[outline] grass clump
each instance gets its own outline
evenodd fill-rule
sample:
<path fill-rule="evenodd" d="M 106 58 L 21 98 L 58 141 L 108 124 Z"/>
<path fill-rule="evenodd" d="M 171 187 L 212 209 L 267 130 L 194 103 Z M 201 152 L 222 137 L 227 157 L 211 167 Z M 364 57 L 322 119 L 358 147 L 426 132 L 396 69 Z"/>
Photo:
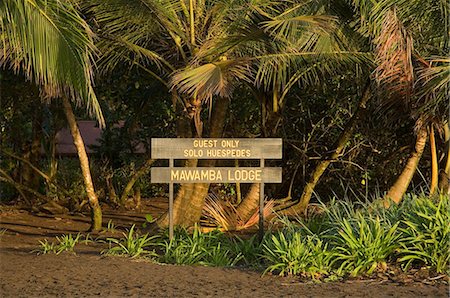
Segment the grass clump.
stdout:
<path fill-rule="evenodd" d="M 112 238 L 107 238 L 110 248 L 102 252 L 105 254 L 114 255 L 122 255 L 129 256 L 133 258 L 142 257 L 153 257 L 156 255 L 154 251 L 148 249 L 155 241 L 158 236 L 149 237 L 149 234 L 140 235 L 135 232 L 135 225 L 133 225 L 128 231 L 127 233 L 123 233 L 124 237 L 120 239 Z"/>
<path fill-rule="evenodd" d="M 437 202 L 427 198 L 418 198 L 413 200 L 409 205 L 408 212 L 405 213 L 400 230 L 402 237 L 400 243 L 401 247 L 400 252 L 400 257 L 398 260 L 406 271 L 413 264 L 430 266 L 435 269 L 438 273 L 450 272 L 449 268 L 450 258 L 450 236 L 449 196 L 440 195 Z"/>
<path fill-rule="evenodd" d="M 186 229 L 176 229 L 174 236 L 170 241 L 167 237 L 159 243 L 162 249 L 162 253 L 159 260 L 163 263 L 190 265 L 221 266 L 234 266 L 243 258 L 243 254 L 236 249 L 233 249 L 233 242 L 229 239 L 221 231 L 213 231 L 206 233 L 201 233 L 197 226 L 191 235 Z"/>
<path fill-rule="evenodd" d="M 391 226 L 385 224 L 378 218 L 366 217 L 360 214 L 353 220 L 344 218 L 338 223 L 339 227 L 338 234 L 329 236 L 332 240 L 331 242 L 336 251 L 333 257 L 335 263 L 338 264 L 337 273 L 341 274 L 349 272 L 353 277 L 362 272 L 372 274 L 378 268 L 386 269 L 386 262 L 391 255 L 395 252 L 398 247 L 398 241 L 400 236 L 397 230 L 398 223 Z"/>
<path fill-rule="evenodd" d="M 263 250 L 261 254 L 262 258 L 266 261 L 267 267 L 264 273 L 269 272 L 276 272 L 280 275 L 308 275 L 314 278 L 329 273 L 331 265 L 331 257 L 332 255 L 328 249 L 328 245 L 321 240 L 316 236 L 304 236 L 299 232 L 287 232 L 283 230 L 271 235 L 267 236 L 263 243 Z"/>
<path fill-rule="evenodd" d="M 33 252 L 37 252 L 39 254 L 45 254 L 52 253 L 59 254 L 63 252 L 74 252 L 74 247 L 80 240 L 82 236 L 79 232 L 75 237 L 71 234 L 59 236 L 56 237 L 57 243 L 50 242 L 46 239 L 39 241 L 39 248 Z"/>

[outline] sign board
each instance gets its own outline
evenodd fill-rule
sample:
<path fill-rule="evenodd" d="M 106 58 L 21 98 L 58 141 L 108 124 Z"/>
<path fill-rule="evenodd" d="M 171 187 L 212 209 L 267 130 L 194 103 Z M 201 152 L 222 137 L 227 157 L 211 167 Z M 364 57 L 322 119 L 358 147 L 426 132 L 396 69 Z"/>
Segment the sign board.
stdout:
<path fill-rule="evenodd" d="M 278 167 L 264 168 L 264 159 L 282 159 L 282 140 L 278 138 L 252 139 L 197 138 L 169 138 L 165 139 L 161 138 L 156 138 L 151 140 L 151 155 L 152 159 L 169 159 L 169 168 L 159 167 L 151 169 L 151 183 L 169 183 L 169 238 L 173 239 L 173 201 L 174 183 L 260 183 L 259 212 L 259 223 L 260 239 L 262 240 L 264 232 L 263 226 L 264 218 L 263 210 L 264 206 L 264 183 L 282 183 L 282 170 Z M 209 167 L 187 168 L 174 167 L 174 159 L 260 159 L 260 167 Z"/>
<path fill-rule="evenodd" d="M 279 167 L 264 168 L 254 167 L 226 167 L 214 168 L 208 167 L 188 168 L 178 167 L 170 168 L 156 167 L 151 169 L 151 182 L 154 183 L 263 183 L 282 183 L 282 169 Z"/>
<path fill-rule="evenodd" d="M 159 138 L 151 139 L 151 153 L 152 159 L 282 159 L 282 140 L 279 138 L 253 139 L 196 138 L 169 138 L 165 139 Z"/>

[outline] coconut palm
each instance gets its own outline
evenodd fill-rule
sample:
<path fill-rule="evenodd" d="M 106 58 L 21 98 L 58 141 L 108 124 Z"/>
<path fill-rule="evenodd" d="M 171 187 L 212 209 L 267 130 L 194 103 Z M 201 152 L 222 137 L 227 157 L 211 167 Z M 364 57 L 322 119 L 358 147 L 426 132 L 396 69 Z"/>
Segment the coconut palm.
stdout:
<path fill-rule="evenodd" d="M 345 69 L 363 64 L 370 65 L 369 57 L 371 53 L 360 52 L 349 41 L 350 34 L 343 34 L 350 29 L 340 23 L 342 9 L 334 10 L 329 8 L 334 6 L 320 1 L 286 1 L 281 3 L 275 3 L 270 6 L 254 7 L 246 18 L 242 18 L 225 38 L 215 41 L 220 43 L 212 46 L 208 44 L 202 54 L 207 57 L 216 57 L 215 61 L 209 62 L 198 58 L 193 65 L 174 76 L 174 84 L 183 92 L 211 97 L 215 95 L 229 94 L 236 81 L 242 80 L 248 84 L 261 104 L 262 110 L 262 136 L 267 137 L 274 137 L 282 119 L 279 112 L 283 107 L 289 91 L 296 85 L 311 85 L 323 81 L 324 77 L 336 74 Z M 331 156 L 318 164 L 305 188 L 299 204 L 291 210 L 296 212 L 308 205 L 315 186 L 332 159 L 336 159 L 345 147 L 370 97 L 368 85 L 361 98 L 359 107 L 339 139 Z M 258 186 L 254 185 L 237 209 L 243 219 L 250 216 L 258 204 Z"/>
<path fill-rule="evenodd" d="M 163 83 L 170 90 L 172 77 L 178 70 L 183 69 L 195 61 L 205 44 L 212 43 L 212 40 L 224 37 L 227 32 L 226 27 L 231 25 L 234 21 L 230 16 L 230 12 L 235 11 L 242 1 L 169 0 L 158 1 L 152 0 L 133 1 L 114 0 L 106 2 L 100 1 L 89 1 L 85 8 L 93 23 L 98 25 L 99 42 L 98 46 L 102 54 L 98 63 L 101 72 L 107 73 L 121 65 L 127 64 L 131 67 L 136 67 Z M 171 94 L 173 98 L 174 107 L 180 115 L 178 125 L 178 137 L 200 137 L 204 136 L 203 122 L 200 116 L 205 103 L 209 103 L 212 107 L 208 137 L 221 137 L 225 119 L 228 100 L 222 96 L 214 104 L 206 98 L 198 94 L 180 94 L 174 89 Z M 200 218 L 204 200 L 209 188 L 207 184 L 188 184 L 182 186 L 175 199 L 174 214 L 174 220 L 175 224 L 191 225 Z M 201 161 L 200 166 L 213 166 L 213 161 Z M 159 225 L 166 225 L 168 221 L 167 215 L 159 221 Z M 196 166 L 198 161 L 190 160 L 187 165 Z M 245 10 L 240 13 L 245 15 Z"/>
<path fill-rule="evenodd" d="M 424 1 L 420 0 L 406 1 L 398 1 L 384 0 L 382 1 L 358 1 L 354 6 L 360 11 L 361 21 L 360 31 L 364 34 L 370 36 L 374 46 L 377 67 L 375 71 L 375 77 L 380 87 L 383 99 L 380 103 L 383 107 L 388 108 L 400 105 L 407 110 L 415 121 L 416 141 L 413 151 L 407 161 L 403 171 L 386 195 L 385 205 L 389 205 L 389 200 L 399 203 L 407 189 L 417 168 L 429 135 L 431 137 L 434 174 L 433 180 L 437 181 L 437 171 L 436 150 L 434 144 L 434 123 L 441 124 L 448 112 L 448 99 L 445 94 L 448 87 L 448 79 L 444 76 L 448 70 L 448 59 L 445 57 L 449 51 L 448 17 L 450 9 L 450 4 L 445 1 Z"/>
<path fill-rule="evenodd" d="M 41 86 L 42 92 L 46 98 L 62 98 L 62 103 L 77 150 L 92 213 L 92 230 L 97 230 L 101 228 L 102 213 L 94 189 L 89 168 L 89 163 L 81 136 L 76 123 L 72 108 L 71 100 L 79 104 L 86 104 L 90 112 L 103 124 L 103 117 L 93 89 L 92 78 L 93 73 L 91 61 L 94 50 L 93 35 L 87 24 L 78 13 L 76 7 L 68 1 L 48 0 L 5 0 L 0 3 L 0 65 L 25 74 L 28 79 Z"/>

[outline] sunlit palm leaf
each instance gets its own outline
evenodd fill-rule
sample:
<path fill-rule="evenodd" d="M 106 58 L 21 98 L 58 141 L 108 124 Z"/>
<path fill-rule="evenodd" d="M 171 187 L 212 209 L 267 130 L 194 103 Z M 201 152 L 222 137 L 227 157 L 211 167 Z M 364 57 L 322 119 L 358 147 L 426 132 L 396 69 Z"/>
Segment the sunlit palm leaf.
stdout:
<path fill-rule="evenodd" d="M 239 79 L 246 80 L 247 67 L 244 65 L 242 60 L 238 61 L 234 60 L 235 61 L 222 61 L 215 63 L 209 63 L 193 69 L 189 69 L 179 72 L 173 76 L 172 81 L 173 85 L 180 91 L 191 95 L 196 94 L 205 99 L 215 95 L 226 97 L 230 96 L 234 86 L 234 82 Z"/>
<path fill-rule="evenodd" d="M 69 2 L 53 0 L 2 0 L 0 4 L 0 36 L 1 42 L 0 47 L 0 65 L 4 66 L 8 65 L 17 71 L 22 71 L 30 79 L 42 85 L 47 97 L 57 97 L 64 94 L 80 102 L 85 102 L 91 112 L 95 114 L 100 123 L 104 122 L 100 107 L 93 89 L 92 78 L 92 55 L 94 51 L 93 40 L 93 34 L 86 23 L 80 16 L 75 8 Z"/>

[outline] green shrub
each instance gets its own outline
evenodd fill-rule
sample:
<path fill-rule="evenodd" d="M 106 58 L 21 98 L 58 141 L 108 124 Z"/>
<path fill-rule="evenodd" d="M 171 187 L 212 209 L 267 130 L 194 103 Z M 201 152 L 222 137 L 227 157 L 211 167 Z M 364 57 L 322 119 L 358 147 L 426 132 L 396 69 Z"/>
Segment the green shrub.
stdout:
<path fill-rule="evenodd" d="M 158 236 L 149 237 L 148 234 L 141 235 L 141 236 L 136 233 L 134 229 L 136 225 L 133 225 L 127 233 L 123 233 L 124 238 L 120 239 L 112 238 L 106 238 L 110 246 L 108 250 L 104 251 L 102 253 L 113 255 L 126 255 L 135 258 L 140 256 L 147 257 L 152 257 L 157 255 L 153 250 L 149 250 L 148 247 L 155 245 L 155 240 Z M 110 245 L 115 244 L 115 247 Z"/>
<path fill-rule="evenodd" d="M 259 264 L 261 252 L 261 246 L 258 239 L 256 235 L 255 235 L 248 239 L 244 239 L 237 237 L 231 238 L 230 248 L 233 254 L 236 256 L 240 255 L 241 257 L 239 262 L 243 265 L 255 267 L 259 267 Z"/>
<path fill-rule="evenodd" d="M 393 254 L 398 247 L 399 234 L 397 231 L 398 223 L 391 226 L 382 223 L 379 217 L 366 217 L 359 213 L 355 219 L 344 219 L 338 224 L 339 228 L 338 234 L 331 236 L 334 249 L 337 251 L 334 257 L 334 261 L 338 265 L 337 273 L 340 274 L 348 272 L 355 276 L 363 272 L 370 274 L 380 265 L 384 267 L 389 256 Z"/>
<path fill-rule="evenodd" d="M 317 275 L 325 274 L 329 273 L 331 262 L 331 254 L 328 249 L 328 245 L 315 236 L 304 236 L 299 232 L 292 233 L 284 231 L 280 231 L 272 235 L 267 235 L 264 241 L 262 254 L 262 258 L 266 261 L 267 268 L 264 272 L 276 272 L 282 275 L 290 275 L 307 274 L 314 278 Z"/>
<path fill-rule="evenodd" d="M 160 259 L 162 263 L 180 264 L 189 265 L 225 266 L 234 266 L 243 257 L 241 253 L 235 254 L 236 250 L 231 249 L 232 242 L 221 231 L 214 231 L 206 233 L 201 233 L 199 229 L 195 227 L 192 235 L 188 233 L 185 229 L 176 229 L 172 240 L 167 239 L 161 242 L 162 252 Z"/>
<path fill-rule="evenodd" d="M 71 234 L 59 236 L 56 237 L 57 243 L 50 242 L 46 239 L 39 241 L 39 248 L 32 252 L 36 252 L 39 254 L 43 254 L 54 253 L 59 254 L 66 251 L 73 252 L 75 246 L 80 240 L 82 236 L 79 232 L 75 237 Z M 86 237 L 86 241 L 88 241 Z"/>
<path fill-rule="evenodd" d="M 424 264 L 433 267 L 438 273 L 449 271 L 450 253 L 450 240 L 449 236 L 450 232 L 449 199 L 449 195 L 441 195 L 438 201 L 436 202 L 428 198 L 418 198 L 409 203 L 409 210 L 405 213 L 400 230 L 402 233 L 400 255 L 399 261 L 405 270 L 409 268 L 414 263 Z"/>

